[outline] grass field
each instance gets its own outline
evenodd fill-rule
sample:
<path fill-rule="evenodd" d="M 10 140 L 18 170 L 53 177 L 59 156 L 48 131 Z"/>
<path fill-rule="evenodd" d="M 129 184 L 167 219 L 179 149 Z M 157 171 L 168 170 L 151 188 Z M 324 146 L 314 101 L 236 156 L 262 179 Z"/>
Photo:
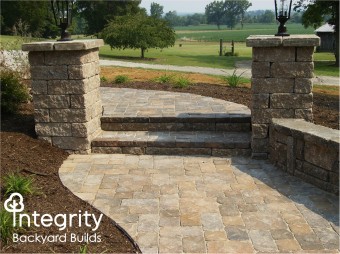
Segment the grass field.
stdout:
<path fill-rule="evenodd" d="M 213 25 L 192 26 L 184 27 L 176 27 L 176 32 L 178 39 L 174 47 L 162 49 L 149 49 L 145 54 L 146 59 L 142 60 L 140 57 L 140 50 L 134 50 L 130 49 L 122 50 L 112 49 L 107 45 L 100 48 L 100 57 L 108 59 L 112 59 L 141 62 L 153 64 L 175 65 L 184 66 L 195 66 L 232 69 L 238 61 L 251 61 L 251 48 L 245 46 L 245 42 L 239 42 L 235 43 L 235 52 L 239 55 L 231 57 L 219 57 L 219 40 L 221 37 L 224 41 L 224 51 L 227 52 L 231 51 L 231 40 L 240 41 L 244 41 L 249 35 L 256 34 L 275 34 L 277 29 L 277 24 L 245 24 L 242 30 L 239 25 L 233 30 L 227 30 L 223 26 L 224 30 L 217 30 L 217 26 Z M 339 68 L 334 66 L 335 56 L 331 53 L 315 53 L 314 57 L 315 61 L 315 71 L 316 75 L 339 76 Z M 20 49 L 22 41 L 20 37 L 8 36 L 1 36 L 1 46 L 7 48 Z M 313 34 L 313 29 L 304 29 L 302 25 L 292 23 L 287 25 L 288 29 L 291 34 L 302 33 L 308 33 Z M 78 39 L 77 35 L 73 38 Z"/>
<path fill-rule="evenodd" d="M 113 59 L 131 61 L 153 64 L 178 65 L 181 66 L 196 66 L 231 69 L 235 67 L 235 63 L 239 61 L 250 61 L 252 56 L 252 48 L 246 47 L 245 43 L 235 43 L 235 51 L 239 56 L 230 57 L 220 56 L 218 55 L 219 47 L 219 43 L 209 42 L 187 42 L 177 41 L 174 47 L 163 49 L 149 49 L 145 55 L 147 59 L 143 60 L 140 57 L 140 51 L 130 49 L 122 50 L 112 49 L 107 45 L 100 48 L 100 56 L 107 59 Z M 314 53 L 315 65 L 315 71 L 316 75 L 339 76 L 339 68 L 334 66 L 335 59 L 333 53 Z M 224 43 L 225 51 L 231 51 L 231 43 Z M 182 47 L 178 46 L 182 43 Z"/>
<path fill-rule="evenodd" d="M 250 35 L 271 35 L 276 33 L 278 25 L 275 23 L 271 24 L 244 24 L 243 30 L 239 24 L 232 30 L 228 29 L 224 26 L 221 27 L 221 31 L 217 29 L 217 26 L 209 25 L 196 26 L 182 27 L 175 27 L 177 39 L 180 40 L 212 41 L 218 42 L 221 38 L 224 41 L 229 41 L 244 42 L 246 38 Z M 301 24 L 291 23 L 286 25 L 290 34 L 314 34 L 314 28 L 309 28 L 305 29 Z"/>

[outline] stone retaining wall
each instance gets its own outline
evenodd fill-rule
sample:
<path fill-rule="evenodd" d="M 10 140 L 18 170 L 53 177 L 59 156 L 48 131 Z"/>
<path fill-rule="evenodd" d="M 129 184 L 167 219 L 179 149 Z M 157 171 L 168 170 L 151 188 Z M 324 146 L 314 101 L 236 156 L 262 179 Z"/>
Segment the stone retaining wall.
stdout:
<path fill-rule="evenodd" d="M 270 128 L 270 153 L 269 157 L 270 161 L 283 170 L 319 187 L 320 188 L 339 195 L 339 148 L 340 140 L 339 136 L 340 132 L 336 130 L 306 122 L 306 121 L 298 119 L 273 119 Z"/>
<path fill-rule="evenodd" d="M 56 146 L 72 153 L 90 153 L 91 142 L 100 132 L 100 118 L 102 114 L 102 105 L 99 90 L 100 84 L 99 69 L 99 47 L 103 45 L 103 40 L 86 40 L 82 41 L 56 42 L 42 42 L 23 44 L 23 51 L 29 51 L 29 62 L 31 67 L 32 89 L 36 123 L 35 128 L 39 139 L 43 139 Z"/>

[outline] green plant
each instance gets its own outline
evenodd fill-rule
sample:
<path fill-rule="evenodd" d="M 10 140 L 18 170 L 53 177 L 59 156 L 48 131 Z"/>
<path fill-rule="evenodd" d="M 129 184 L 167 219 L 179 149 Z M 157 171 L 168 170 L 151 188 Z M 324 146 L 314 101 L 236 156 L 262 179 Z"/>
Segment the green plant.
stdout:
<path fill-rule="evenodd" d="M 188 78 L 183 76 L 179 76 L 175 81 L 174 80 L 173 87 L 178 88 L 184 88 L 188 87 L 191 83 L 189 79 Z"/>
<path fill-rule="evenodd" d="M 88 247 L 86 243 L 85 245 L 81 246 L 80 245 L 79 252 L 81 254 L 86 254 L 88 249 L 86 248 Z"/>
<path fill-rule="evenodd" d="M 163 74 L 165 75 L 162 75 L 154 80 L 157 82 L 162 83 L 171 83 L 173 80 L 173 75 Z"/>
<path fill-rule="evenodd" d="M 229 75 L 225 77 L 224 76 L 224 80 L 227 82 L 230 87 L 235 87 L 239 86 L 242 82 L 242 76 L 244 72 L 243 72 L 240 74 L 236 74 L 237 69 L 236 71 L 236 69 L 234 70 L 232 75 Z"/>
<path fill-rule="evenodd" d="M 108 81 L 106 77 L 105 76 L 101 76 L 100 79 L 101 82 L 107 82 Z"/>
<path fill-rule="evenodd" d="M 128 76 L 123 75 L 119 75 L 115 77 L 114 82 L 118 84 L 120 84 L 128 82 L 129 80 Z"/>
<path fill-rule="evenodd" d="M 5 192 L 5 196 L 12 193 L 17 192 L 23 195 L 24 196 L 28 194 L 33 194 L 37 191 L 36 190 L 33 185 L 33 178 L 29 177 L 25 177 L 21 175 L 12 173 L 7 175 L 6 175 L 3 180 L 3 187 Z"/>
<path fill-rule="evenodd" d="M 21 82 L 19 74 L 17 72 L 7 69 L 3 69 L 5 70 L 1 70 L 1 77 L 0 81 L 1 93 L 1 111 L 4 113 L 13 113 L 17 112 L 20 104 L 27 101 L 29 99 L 29 95 L 27 87 Z"/>
<path fill-rule="evenodd" d="M 19 226 L 13 227 L 13 214 L 2 208 L 0 211 L 0 233 L 1 241 L 5 244 L 7 244 L 9 239 L 11 239 L 13 234 L 19 227 L 17 227 Z M 16 216 L 17 221 L 16 225 L 20 225 L 19 224 L 18 216 Z"/>

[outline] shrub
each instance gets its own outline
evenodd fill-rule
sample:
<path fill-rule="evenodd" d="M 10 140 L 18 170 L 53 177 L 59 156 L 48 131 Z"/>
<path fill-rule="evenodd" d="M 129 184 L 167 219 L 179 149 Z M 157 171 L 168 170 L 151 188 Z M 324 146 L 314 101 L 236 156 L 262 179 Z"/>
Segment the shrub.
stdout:
<path fill-rule="evenodd" d="M 16 174 L 12 173 L 5 176 L 3 182 L 3 187 L 5 192 L 5 196 L 12 193 L 16 192 L 19 193 L 24 196 L 28 194 L 32 194 L 36 192 L 36 190 L 33 185 L 33 179 L 30 177 L 25 177 L 18 174 Z"/>
<path fill-rule="evenodd" d="M 155 79 L 156 82 L 163 83 L 171 83 L 173 80 L 173 75 L 169 75 L 165 74 Z"/>
<path fill-rule="evenodd" d="M 226 76 L 224 79 L 230 87 L 235 87 L 239 86 L 242 82 L 241 82 L 242 80 L 242 76 L 244 72 L 240 73 L 242 74 L 237 75 L 236 72 L 236 68 L 233 72 L 233 74 L 231 75 Z"/>
<path fill-rule="evenodd" d="M 105 76 L 101 76 L 100 79 L 101 82 L 107 82 L 108 81 L 106 77 Z"/>
<path fill-rule="evenodd" d="M 179 77 L 178 77 L 175 81 L 173 85 L 173 87 L 178 88 L 184 88 L 188 87 L 191 83 L 189 79 L 186 77 L 181 76 Z"/>
<path fill-rule="evenodd" d="M 120 84 L 128 82 L 129 80 L 128 76 L 122 75 L 118 75 L 117 77 L 116 75 L 114 82 L 118 84 Z"/>
<path fill-rule="evenodd" d="M 13 227 L 13 214 L 2 208 L 0 211 L 0 234 L 1 240 L 5 246 L 8 242 L 8 240 L 12 238 L 13 233 L 19 229 L 19 227 Z M 19 216 L 16 216 L 17 220 L 16 226 L 17 225 L 19 225 L 19 219 L 18 221 Z"/>
<path fill-rule="evenodd" d="M 1 70 L 1 78 L 0 82 L 1 92 L 1 111 L 4 113 L 13 113 L 17 112 L 20 104 L 27 101 L 29 99 L 29 95 L 27 87 L 21 82 L 19 75 L 17 72 L 7 69 L 3 69 L 5 70 Z"/>

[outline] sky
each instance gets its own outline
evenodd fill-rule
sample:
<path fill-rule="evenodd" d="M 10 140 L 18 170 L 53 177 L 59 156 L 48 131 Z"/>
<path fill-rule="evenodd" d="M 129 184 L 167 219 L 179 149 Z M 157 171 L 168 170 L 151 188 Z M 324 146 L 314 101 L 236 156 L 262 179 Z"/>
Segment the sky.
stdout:
<path fill-rule="evenodd" d="M 150 6 L 152 2 L 155 2 L 163 6 L 164 6 L 164 13 L 171 11 L 177 11 L 177 13 L 204 13 L 205 11 L 205 6 L 210 3 L 214 1 L 215 0 L 142 0 L 141 4 L 140 6 L 145 8 L 149 11 L 150 10 Z M 247 10 L 274 9 L 274 0 L 247 0 L 252 3 L 252 6 Z"/>

